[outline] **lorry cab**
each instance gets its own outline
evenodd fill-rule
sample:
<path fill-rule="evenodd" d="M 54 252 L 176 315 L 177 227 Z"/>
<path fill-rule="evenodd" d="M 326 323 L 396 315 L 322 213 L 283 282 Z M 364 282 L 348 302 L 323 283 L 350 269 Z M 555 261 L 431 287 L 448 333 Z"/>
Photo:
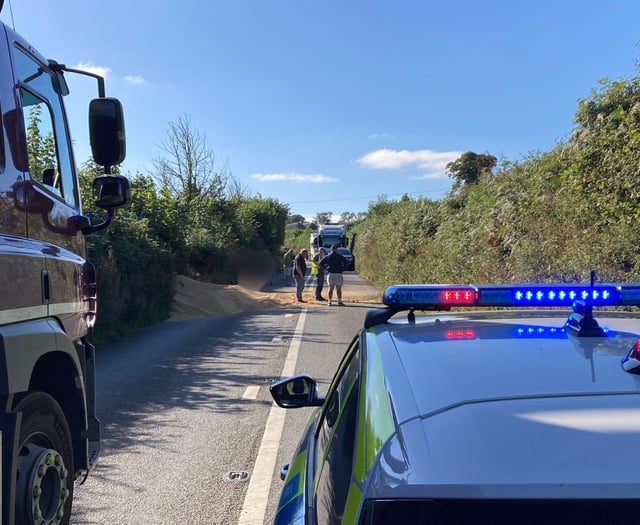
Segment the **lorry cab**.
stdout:
<path fill-rule="evenodd" d="M 86 259 L 85 236 L 108 226 L 115 209 L 126 204 L 131 196 L 128 179 L 111 173 L 111 167 L 123 161 L 125 153 L 123 113 L 119 101 L 105 97 L 102 77 L 74 70 L 45 58 L 17 33 L 0 23 L 0 284 L 0 427 L 2 450 L 2 523 L 69 523 L 74 480 L 91 469 L 99 454 L 99 422 L 95 416 L 94 349 L 84 338 L 96 322 L 96 283 L 94 268 Z M 94 161 L 104 167 L 104 175 L 96 178 L 93 186 L 96 205 L 107 210 L 106 219 L 97 225 L 83 215 L 78 177 L 63 99 L 69 94 L 64 72 L 87 74 L 97 78 L 99 97 L 91 102 L 89 116 L 91 144 Z"/>

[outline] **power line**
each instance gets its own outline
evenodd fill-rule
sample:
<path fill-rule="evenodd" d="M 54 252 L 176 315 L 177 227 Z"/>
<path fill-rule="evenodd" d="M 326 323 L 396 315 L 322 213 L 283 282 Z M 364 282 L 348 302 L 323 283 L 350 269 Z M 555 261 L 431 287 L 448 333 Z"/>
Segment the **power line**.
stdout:
<path fill-rule="evenodd" d="M 425 193 L 434 193 L 446 191 L 450 188 L 442 188 L 440 189 L 428 190 L 417 192 L 405 192 L 393 194 L 382 194 L 366 196 L 355 197 L 339 198 L 334 198 L 321 200 L 303 201 L 295 201 L 287 203 L 289 204 L 308 204 L 329 202 L 342 201 L 349 201 L 367 199 L 374 199 L 379 197 L 383 195 L 387 197 L 394 197 L 408 195 L 421 195 Z"/>

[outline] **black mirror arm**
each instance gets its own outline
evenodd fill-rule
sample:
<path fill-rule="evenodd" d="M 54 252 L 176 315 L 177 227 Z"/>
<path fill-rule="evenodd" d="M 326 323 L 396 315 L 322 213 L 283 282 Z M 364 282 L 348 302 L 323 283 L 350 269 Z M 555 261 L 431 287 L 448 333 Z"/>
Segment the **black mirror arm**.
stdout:
<path fill-rule="evenodd" d="M 98 88 L 98 94 L 100 98 L 106 98 L 105 84 L 104 77 L 95 73 L 88 71 L 68 67 L 64 64 L 60 64 L 54 61 L 50 60 L 49 65 L 50 68 L 57 72 L 64 71 L 71 73 L 92 77 L 97 80 Z"/>
<path fill-rule="evenodd" d="M 93 225 L 88 225 L 80 228 L 84 235 L 89 235 L 101 231 L 109 226 L 113 218 L 114 210 L 108 208 L 107 215 L 104 221 L 100 223 Z"/>

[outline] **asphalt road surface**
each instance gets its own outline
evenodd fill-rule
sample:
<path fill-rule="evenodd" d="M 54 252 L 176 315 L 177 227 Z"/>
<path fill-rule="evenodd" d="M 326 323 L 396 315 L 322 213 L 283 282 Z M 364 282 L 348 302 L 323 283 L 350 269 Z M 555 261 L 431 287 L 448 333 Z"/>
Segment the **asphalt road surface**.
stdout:
<path fill-rule="evenodd" d="M 76 486 L 72 524 L 122 524 L 257 525 L 272 522 L 282 484 L 279 477 L 280 466 L 290 461 L 311 408 L 286 411 L 275 406 L 267 390 L 271 381 L 296 373 L 308 373 L 320 381 L 320 393 L 325 393 L 340 358 L 362 324 L 368 304 L 351 304 L 346 307 L 297 308 L 250 312 L 235 316 L 211 317 L 188 321 L 168 322 L 152 328 L 123 343 L 99 350 L 97 360 L 97 406 L 102 425 L 102 453 L 97 466 L 83 486 Z M 346 273 L 344 287 L 361 287 L 359 291 L 377 293 L 355 273 Z M 272 286 L 277 291 L 282 283 L 275 279 Z"/>

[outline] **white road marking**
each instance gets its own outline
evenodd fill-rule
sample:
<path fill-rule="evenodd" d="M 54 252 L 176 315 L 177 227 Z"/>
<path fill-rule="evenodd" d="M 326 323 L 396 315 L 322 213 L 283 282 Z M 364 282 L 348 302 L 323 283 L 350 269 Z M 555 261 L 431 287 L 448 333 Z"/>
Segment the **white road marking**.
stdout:
<path fill-rule="evenodd" d="M 247 387 L 243 395 L 242 394 L 242 399 L 255 400 L 257 397 L 259 392 L 259 388 L 261 388 L 257 385 L 253 385 L 248 387 Z"/>
<path fill-rule="evenodd" d="M 263 524 L 266 511 L 271 483 L 274 476 L 275 465 L 280 441 L 284 426 L 285 416 L 285 410 L 277 406 L 274 401 L 271 407 L 258 453 L 245 498 L 238 525 L 259 525 Z M 286 377 L 294 374 L 303 332 L 307 310 L 302 309 L 292 338 L 282 371 L 281 377 Z"/>

